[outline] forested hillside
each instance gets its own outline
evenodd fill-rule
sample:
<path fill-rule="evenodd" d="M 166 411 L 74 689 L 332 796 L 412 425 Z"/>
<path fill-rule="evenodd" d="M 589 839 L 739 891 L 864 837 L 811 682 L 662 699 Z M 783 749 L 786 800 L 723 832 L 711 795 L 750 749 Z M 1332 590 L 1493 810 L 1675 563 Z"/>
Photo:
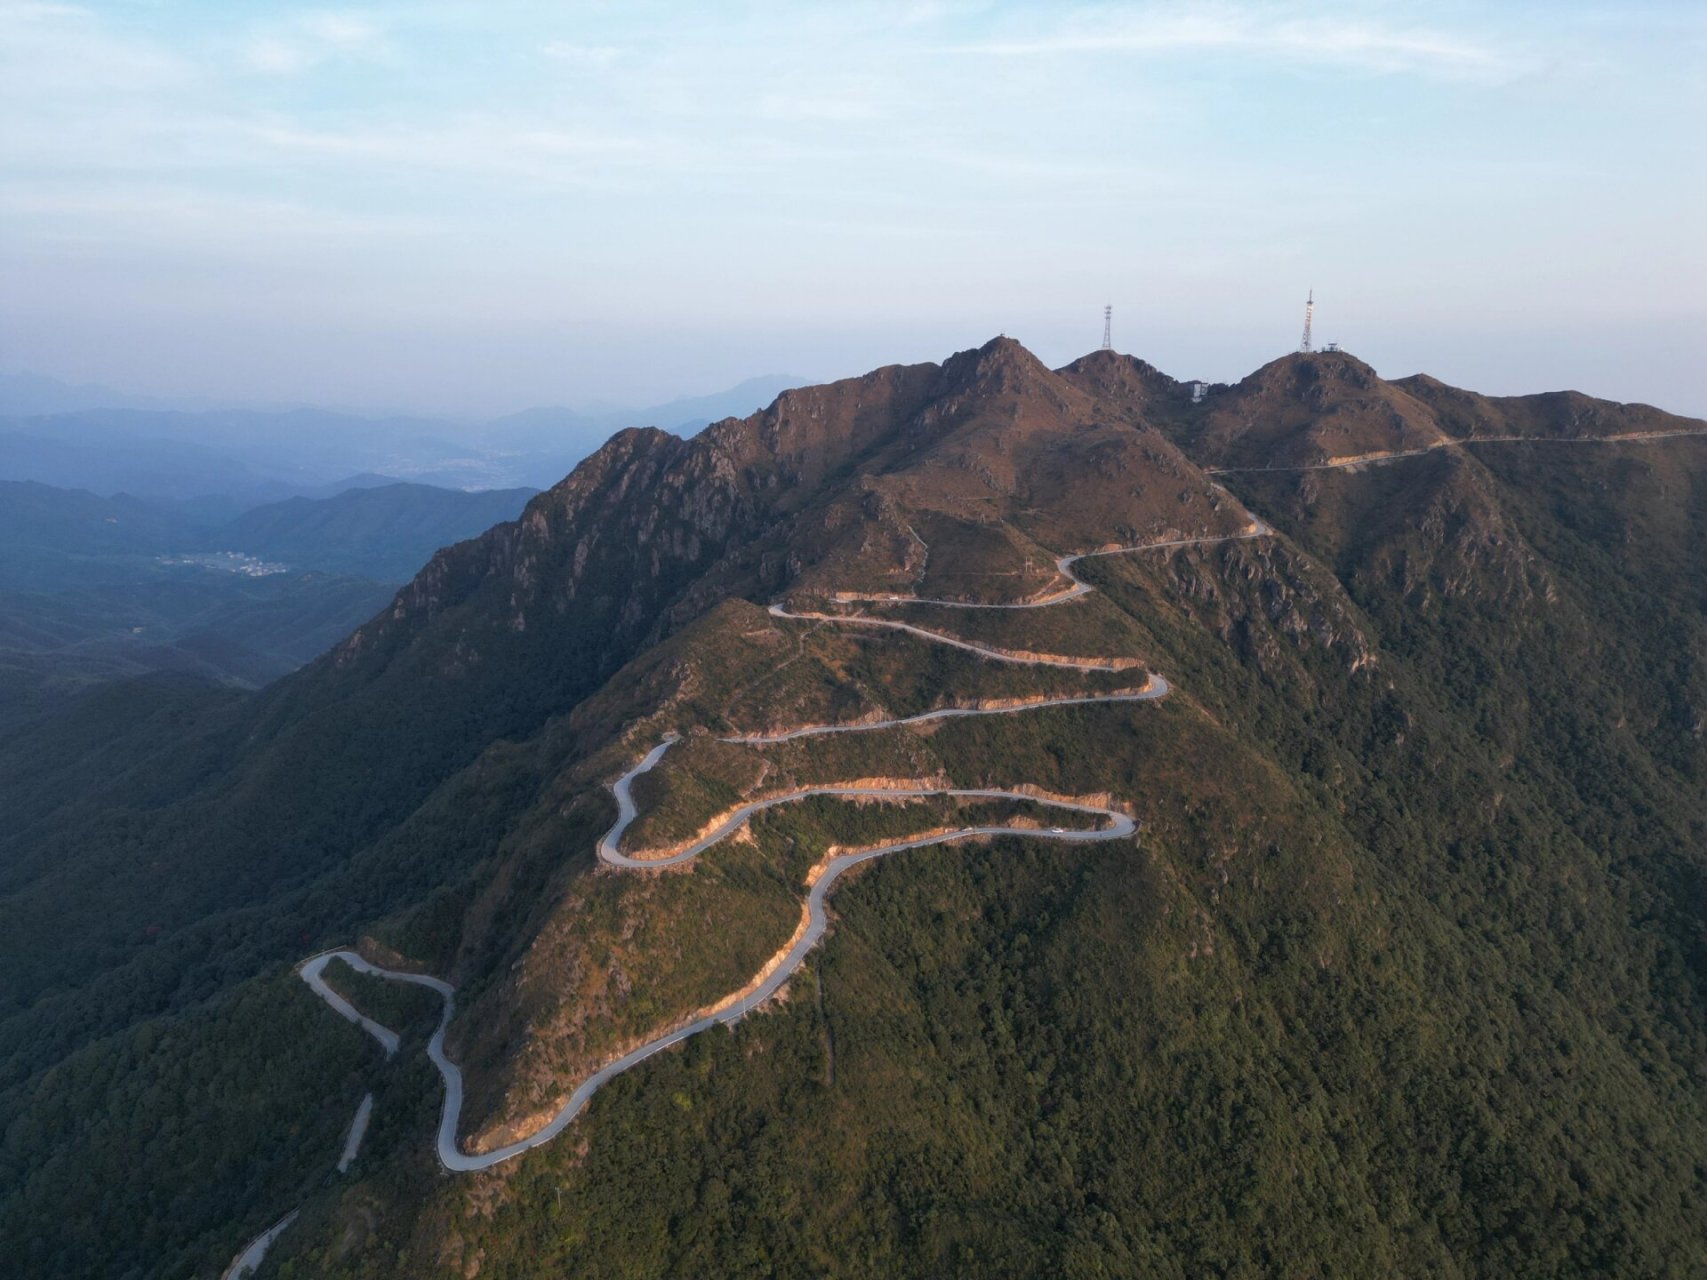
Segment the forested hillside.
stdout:
<path fill-rule="evenodd" d="M 301 673 L 258 695 L 142 687 L 0 760 L 11 829 L 1 837 L 0 1232 L 32 1275 L 213 1276 L 247 1239 L 299 1208 L 262 1268 L 276 1277 L 780 1275 L 1697 1275 L 1707 1251 L 1707 741 L 1707 424 L 1576 397 L 1490 400 L 1418 380 L 1389 384 L 1350 356 L 1290 356 L 1195 405 L 1186 388 L 1140 362 L 1102 352 L 1053 373 L 1006 339 L 972 353 L 783 395 L 771 409 L 688 440 L 625 431 L 511 524 L 440 554 L 386 612 Z M 483 1172 L 445 1174 L 434 1151 L 441 1083 L 423 1051 L 433 1012 L 377 979 L 337 979 L 351 1001 L 403 1035 L 391 1059 L 308 990 L 291 966 L 332 944 L 457 986 L 447 1048 L 467 1076 L 459 1149 L 478 1154 L 534 1131 L 590 1071 L 743 988 L 796 929 L 807 885 L 839 851 L 978 825 L 1010 833 L 880 856 L 835 887 L 829 935 L 761 1009 L 616 1075 L 559 1137 Z M 1062 798 L 1135 818 L 1135 836 L 1070 843 Z M 348 1174 L 334 1174 L 349 1117 L 371 1089 L 375 1122 Z M 617 777 L 632 778 L 636 817 L 601 854 Z M 693 840 L 742 805 L 757 806 L 743 832 L 695 852 Z M 930 793 L 907 803 L 843 793 L 856 782 Z"/>
<path fill-rule="evenodd" d="M 333 496 L 251 505 L 225 494 L 178 502 L 96 494 L 38 484 L 0 482 L 0 731 L 33 722 L 103 683 L 161 672 L 248 687 L 262 686 L 325 652 L 389 603 L 398 583 L 409 580 L 441 546 L 468 539 L 518 514 L 533 490 L 466 492 L 402 483 L 350 488 Z M 225 509 L 234 503 L 243 510 L 233 519 Z"/>

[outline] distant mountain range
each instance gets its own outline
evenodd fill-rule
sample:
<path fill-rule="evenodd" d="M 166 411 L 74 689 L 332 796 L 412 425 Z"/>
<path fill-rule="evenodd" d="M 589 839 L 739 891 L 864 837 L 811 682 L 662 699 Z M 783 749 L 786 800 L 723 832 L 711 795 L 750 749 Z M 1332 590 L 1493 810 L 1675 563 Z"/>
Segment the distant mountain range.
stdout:
<path fill-rule="evenodd" d="M 100 386 L 70 386 L 30 375 L 0 375 L 0 479 L 27 480 L 96 492 L 185 499 L 221 494 L 251 505 L 297 495 L 314 496 L 363 474 L 454 488 L 544 487 L 554 483 L 617 428 L 649 424 L 689 434 L 717 418 L 748 414 L 800 380 L 778 376 L 752 379 L 724 392 L 638 409 L 536 408 L 484 424 L 422 417 L 364 415 L 321 409 L 185 408 L 129 399 Z"/>
<path fill-rule="evenodd" d="M 542 406 L 502 417 L 488 424 L 489 439 L 505 447 L 531 451 L 548 450 L 565 434 L 599 433 L 601 440 L 616 430 L 631 426 L 654 426 L 679 434 L 692 434 L 712 422 L 731 417 L 743 417 L 773 401 L 780 393 L 804 384 L 804 379 L 777 375 L 748 379 L 722 393 L 684 398 L 640 410 L 616 408 L 580 409 Z"/>
<path fill-rule="evenodd" d="M 142 499 L 124 493 L 108 497 L 29 482 L 0 482 L 0 587 L 38 590 L 132 577 L 161 557 L 224 551 L 285 564 L 289 569 L 351 574 L 391 583 L 406 581 L 440 548 L 480 534 L 497 523 L 516 518 L 536 489 L 464 491 L 401 482 L 349 489 L 327 498 L 298 497 L 254 507 L 230 519 L 206 519 L 201 504 Z"/>
<path fill-rule="evenodd" d="M 346 490 L 330 498 L 297 497 L 230 515 L 218 503 L 169 501 L 55 488 L 33 482 L 0 482 L 0 728 L 98 682 L 170 670 L 220 682 L 262 685 L 318 655 L 386 605 L 399 583 L 412 577 L 436 551 L 518 516 L 534 489 L 464 491 L 395 483 Z"/>
<path fill-rule="evenodd" d="M 515 517 L 537 488 L 554 484 L 616 429 L 642 422 L 690 433 L 716 418 L 749 413 L 798 379 L 756 378 L 716 395 L 683 399 L 643 410 L 540 408 L 485 424 L 302 408 L 263 409 L 166 401 L 16 373 L 0 376 L 0 721 L 102 681 L 149 672 L 178 671 L 222 681 L 263 684 L 311 658 L 384 605 L 395 585 L 413 576 L 434 552 Z"/>
<path fill-rule="evenodd" d="M 87 410 L 124 408 L 169 411 L 196 411 L 230 406 L 132 394 L 98 383 L 70 383 L 37 373 L 0 373 L 0 417 L 21 417 L 82 412 Z"/>
<path fill-rule="evenodd" d="M 516 519 L 537 490 L 526 488 L 464 492 L 417 484 L 391 484 L 347 491 L 323 500 L 299 497 L 253 509 L 205 536 L 227 549 L 325 571 L 355 573 L 389 582 L 403 582 L 414 576 L 437 549 L 477 536 L 499 523 Z"/>
<path fill-rule="evenodd" d="M 511 520 L 439 552 L 383 608 L 302 669 L 250 693 L 167 678 L 103 684 L 0 744 L 0 1236 L 22 1275 L 206 1276 L 291 1213 L 266 1267 L 328 1279 L 591 1276 L 1694 1276 L 1707 1247 L 1707 659 L 1707 423 L 1572 394 L 1490 398 L 1419 377 L 1390 382 L 1347 352 L 1289 354 L 1203 396 L 1137 358 L 1101 350 L 1052 371 L 1011 339 L 780 396 L 767 408 L 697 434 L 623 429 Z M 352 540 L 416 495 L 378 490 L 250 519 L 256 546 Z M 296 965 L 335 946 L 459 992 L 445 1029 L 433 993 L 341 968 L 336 989 L 398 1037 L 392 1056 L 303 985 Z M 81 497 L 56 516 L 59 545 L 104 555 L 127 520 L 146 546 L 174 535 L 145 511 Z M 461 1161 L 543 1135 L 496 1172 L 448 1172 L 438 1135 L 447 1061 L 459 1066 L 449 1149 Z M 584 1081 L 626 1064 L 578 1113 L 563 1110 Z M 346 1148 L 352 1117 L 372 1110 L 366 1146 Z"/>

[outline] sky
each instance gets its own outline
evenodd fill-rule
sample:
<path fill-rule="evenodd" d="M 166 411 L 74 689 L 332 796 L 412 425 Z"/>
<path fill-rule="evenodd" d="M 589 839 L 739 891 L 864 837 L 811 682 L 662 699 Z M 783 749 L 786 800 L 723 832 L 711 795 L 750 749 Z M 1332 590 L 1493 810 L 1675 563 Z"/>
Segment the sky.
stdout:
<path fill-rule="evenodd" d="M 0 0 L 0 370 L 104 382 L 136 393 L 484 414 L 548 403 L 652 403 L 775 372 L 820 379 L 947 355 L 1006 331 L 1055 366 L 1099 345 L 1104 303 L 1114 305 L 1114 343 L 1178 376 L 1230 381 L 1297 346 L 1306 290 L 1315 289 L 1318 341 L 1337 340 L 1390 377 L 1423 371 L 1493 394 L 1576 388 L 1707 416 L 1707 5 L 1672 3 L 1107 3 L 420 2 L 324 8 L 272 0 L 115 0 L 86 4 Z"/>

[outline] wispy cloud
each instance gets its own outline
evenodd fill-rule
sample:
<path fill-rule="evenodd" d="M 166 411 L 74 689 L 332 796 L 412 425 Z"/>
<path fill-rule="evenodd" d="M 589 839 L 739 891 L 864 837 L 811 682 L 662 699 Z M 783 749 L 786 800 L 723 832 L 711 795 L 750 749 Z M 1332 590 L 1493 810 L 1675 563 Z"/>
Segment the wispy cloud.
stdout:
<path fill-rule="evenodd" d="M 333 60 L 389 58 L 392 52 L 385 38 L 385 27 L 367 14 L 349 11 L 320 11 L 302 14 L 282 24 L 258 32 L 244 46 L 241 57 L 249 69 L 267 74 L 286 75 L 301 73 Z"/>
<path fill-rule="evenodd" d="M 91 95 L 154 91 L 182 83 L 191 74 L 187 61 L 159 45 L 113 35 L 91 10 L 74 5 L 11 0 L 0 0 L 0 93 L 24 103 L 46 96 L 64 96 L 75 90 Z"/>
<path fill-rule="evenodd" d="M 624 171 L 642 170 L 664 158 L 659 150 L 668 144 L 637 136 L 544 125 L 521 118 L 467 117 L 437 126 L 324 130 L 312 129 L 285 122 L 256 125 L 250 132 L 254 141 L 276 151 L 331 161 L 358 161 L 365 167 L 383 167 L 406 171 L 498 175 L 547 187 L 583 187 L 605 185 Z"/>
<path fill-rule="evenodd" d="M 877 102 L 870 97 L 844 96 L 825 96 L 774 92 L 762 95 L 757 102 L 758 113 L 766 119 L 841 124 L 858 123 L 878 119 L 882 113 Z"/>
<path fill-rule="evenodd" d="M 357 213 L 287 201 L 214 192 L 187 186 L 143 182 L 118 184 L 0 184 L 0 219 L 40 221 L 37 238 L 44 243 L 88 243 L 131 248 L 141 244 L 201 250 L 269 245 L 278 250 L 306 242 L 321 246 L 336 242 L 353 243 L 435 232 L 440 228 L 434 219 L 413 215 Z"/>
<path fill-rule="evenodd" d="M 1107 8 L 1072 11 L 1052 25 L 960 45 L 961 51 L 1008 58 L 1095 54 L 1164 55 L 1220 51 L 1276 60 L 1316 63 L 1375 73 L 1420 72 L 1484 78 L 1509 76 L 1523 69 L 1526 61 L 1514 52 L 1468 36 L 1425 27 L 1390 25 L 1348 10 L 1325 15 L 1252 6 L 1223 4 L 1137 13 Z"/>
<path fill-rule="evenodd" d="M 541 51 L 548 59 L 580 68 L 594 70 L 603 70 L 615 63 L 622 52 L 614 46 L 580 44 L 564 40 L 553 40 L 542 46 Z"/>
<path fill-rule="evenodd" d="M 1283 295 L 1335 262 L 1393 309 L 1453 288 L 1477 299 L 1595 297 L 1609 278 L 1642 305 L 1688 308 L 1702 268 L 1700 238 L 1679 211 L 1699 204 L 1701 182 L 1689 164 L 1704 19 L 1676 1 L 1621 9 L 1602 0 L 1560 0 L 1541 23 L 1518 7 L 1289 0 L 863 0 L 858 4 L 589 3 L 295 0 L 196 5 L 144 0 L 0 0 L 0 324 L 23 332 L 37 313 L 76 314 L 88 332 L 149 334 L 145 292 L 188 316 L 185 291 L 205 290 L 207 340 L 265 331 L 270 299 L 313 295 L 313 342 L 339 358 L 355 310 L 409 327 L 434 298 L 445 306 L 445 333 L 477 338 L 520 314 L 596 329 L 657 299 L 714 335 L 773 320 L 780 300 L 835 296 L 834 315 L 881 317 L 886 345 L 897 313 L 1016 318 L 1160 278 L 1177 284 L 1195 323 L 1273 285 Z M 1622 255 L 1662 263 L 1666 279 L 1637 287 Z M 138 309 L 125 321 L 113 293 L 135 287 Z M 1286 146 L 1295 119 L 1334 122 L 1308 131 Z"/>

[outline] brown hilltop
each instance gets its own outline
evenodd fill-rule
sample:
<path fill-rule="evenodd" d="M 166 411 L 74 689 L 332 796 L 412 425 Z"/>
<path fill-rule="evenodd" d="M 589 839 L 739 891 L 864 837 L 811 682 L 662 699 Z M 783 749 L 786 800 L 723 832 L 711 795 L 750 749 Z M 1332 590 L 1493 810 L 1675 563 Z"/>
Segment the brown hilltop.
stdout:
<path fill-rule="evenodd" d="M 1057 371 L 1060 376 L 1107 403 L 1118 405 L 1136 416 L 1150 410 L 1173 409 L 1190 401 L 1187 386 L 1137 357 L 1108 350 L 1099 350 L 1079 358 Z"/>
<path fill-rule="evenodd" d="M 1489 397 L 1452 387 L 1425 374 L 1385 381 L 1365 362 L 1346 352 L 1291 353 L 1267 364 L 1232 386 L 1214 389 L 1202 405 L 1191 406 L 1181 386 L 1134 360 L 1140 371 L 1124 372 L 1118 363 L 1103 359 L 1100 383 L 1109 399 L 1125 398 L 1134 413 L 1155 423 L 1198 464 L 1210 469 L 1321 467 L 1434 448 L 1461 439 L 1500 437 L 1586 439 L 1697 429 L 1703 424 L 1643 405 L 1623 405 L 1570 391 L 1511 397 Z M 1062 371 L 1083 380 L 1089 357 Z"/>
<path fill-rule="evenodd" d="M 1201 408 L 1189 450 L 1194 458 L 1212 467 L 1295 466 L 1333 463 L 1372 454 L 1412 451 L 1440 444 L 1443 434 L 1428 407 L 1399 386 L 1383 381 L 1368 364 L 1346 353 L 1292 353 L 1263 366 L 1232 387 L 1211 396 Z"/>
<path fill-rule="evenodd" d="M 843 536 L 818 550 L 838 583 L 853 580 L 886 590 L 982 597 L 972 582 L 928 584 L 920 578 L 919 547 L 951 539 L 963 574 L 1007 575 L 1036 587 L 1035 571 L 1058 554 L 1182 533 L 1233 532 L 1244 517 L 1177 449 L 1122 402 L 1096 394 L 1071 378 L 1052 372 L 1014 340 L 999 338 L 977 350 L 959 353 L 944 364 L 933 397 L 900 432 L 893 448 L 875 453 L 858 471 L 856 484 L 830 514 L 849 529 L 859 528 L 859 547 Z M 885 542 L 902 550 L 899 560 L 871 542 L 873 520 L 885 530 Z M 849 519 L 856 503 L 867 519 Z M 815 586 L 822 575 L 808 574 L 804 585 Z"/>
<path fill-rule="evenodd" d="M 1672 415 L 1647 404 L 1623 404 L 1594 398 L 1573 390 L 1519 396 L 1491 397 L 1453 387 L 1423 373 L 1391 383 L 1427 406 L 1447 433 L 1456 438 L 1511 436 L 1530 438 L 1578 439 L 1685 430 L 1701 426 L 1700 421 Z"/>
<path fill-rule="evenodd" d="M 765 602 L 788 590 L 868 589 L 1012 598 L 1048 584 L 1055 555 L 1175 533 L 1232 532 L 1244 516 L 1176 447 L 1141 420 L 1131 401 L 1102 395 L 1094 382 L 1051 372 L 1017 341 L 1001 337 L 938 364 L 891 366 L 857 378 L 787 392 L 748 419 L 724 419 L 687 441 L 651 428 L 621 431 L 556 487 L 536 497 L 519 520 L 440 553 L 386 613 L 353 635 L 334 655 L 340 668 L 375 669 L 430 632 L 441 635 L 438 673 L 461 676 L 568 628 L 580 635 L 585 657 L 606 668 L 730 594 Z M 953 581 L 932 572 L 928 548 L 942 540 L 955 545 Z"/>
<path fill-rule="evenodd" d="M 1349 353 L 1288 354 L 1193 406 L 1184 386 L 1134 357 L 1099 351 L 1052 372 L 1014 339 L 998 338 L 936 364 L 895 365 L 834 383 L 788 391 L 760 413 L 717 423 L 688 440 L 652 428 L 621 431 L 512 523 L 440 553 L 394 604 L 333 652 L 329 674 L 350 693 L 372 681 L 449 680 L 446 697 L 473 734 L 525 732 L 639 652 L 731 596 L 762 604 L 793 594 L 877 593 L 985 601 L 1025 600 L 1056 585 L 1055 556 L 1099 547 L 1236 531 L 1249 517 L 1203 469 L 1313 466 L 1426 449 L 1467 436 L 1604 436 L 1700 426 L 1644 406 L 1619 406 L 1572 393 L 1497 399 L 1456 390 L 1423 376 L 1390 383 Z M 510 677 L 519 666 L 532 672 L 525 698 Z"/>

